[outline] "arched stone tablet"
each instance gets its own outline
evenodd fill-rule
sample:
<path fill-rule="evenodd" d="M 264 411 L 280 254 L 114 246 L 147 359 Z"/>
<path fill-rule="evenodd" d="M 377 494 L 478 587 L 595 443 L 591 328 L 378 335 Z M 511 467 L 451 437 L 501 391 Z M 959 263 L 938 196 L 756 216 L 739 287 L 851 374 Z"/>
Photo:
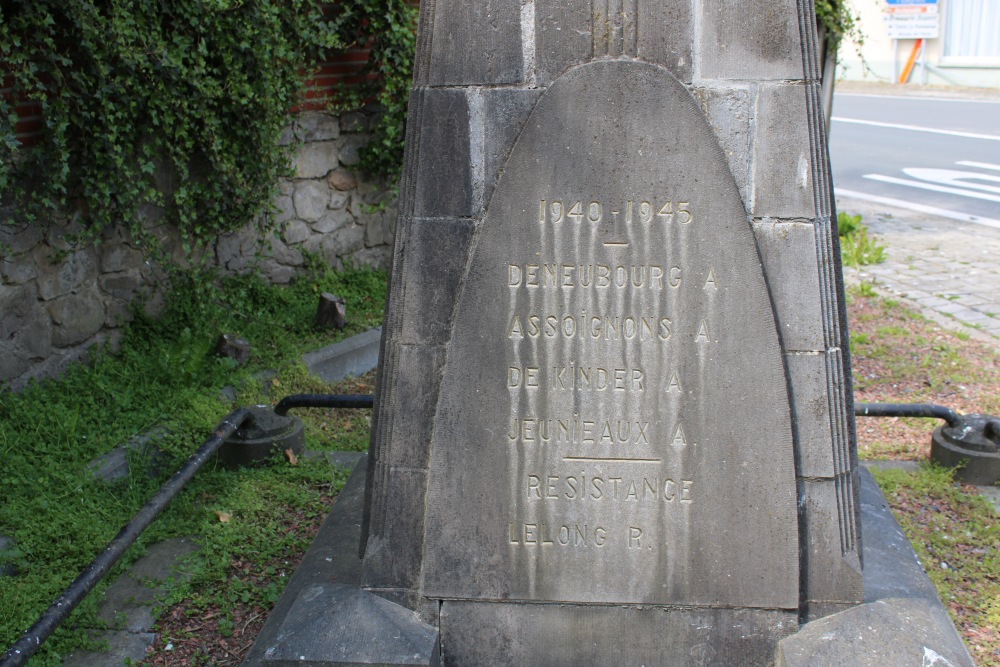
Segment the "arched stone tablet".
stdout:
<path fill-rule="evenodd" d="M 608 59 L 575 67 L 556 80 L 538 101 L 503 168 L 479 230 L 456 310 L 433 433 L 426 512 L 422 595 L 428 598 L 648 604 L 796 609 L 799 604 L 799 555 L 795 473 L 786 375 L 771 302 L 747 214 L 724 155 L 692 96 L 664 68 L 636 61 Z"/>

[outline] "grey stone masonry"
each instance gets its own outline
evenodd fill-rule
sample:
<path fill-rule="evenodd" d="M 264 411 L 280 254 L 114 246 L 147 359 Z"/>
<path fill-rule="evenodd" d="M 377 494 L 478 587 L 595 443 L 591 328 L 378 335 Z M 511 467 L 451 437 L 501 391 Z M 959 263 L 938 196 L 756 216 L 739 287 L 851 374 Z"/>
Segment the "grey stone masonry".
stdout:
<path fill-rule="evenodd" d="M 55 375 L 70 362 L 83 358 L 91 346 L 115 341 L 122 327 L 131 317 L 130 305 L 139 297 L 148 297 L 147 310 L 155 313 L 159 299 L 157 291 L 162 275 L 146 262 L 138 246 L 121 230 L 108 232 L 97 247 L 73 249 L 63 239 L 73 228 L 71 223 L 58 222 L 17 227 L 0 224 L 0 385 L 18 389 L 32 379 Z M 255 268 L 274 283 L 289 283 L 310 254 L 337 268 L 353 264 L 388 268 L 395 229 L 396 214 L 389 190 L 357 169 L 359 148 L 366 143 L 370 113 L 352 112 L 340 116 L 316 110 L 298 115 L 283 133 L 281 143 L 294 150 L 295 176 L 281 181 L 272 214 L 278 225 L 277 234 L 263 235 L 259 221 L 217 239 L 208 252 L 208 260 L 226 272 L 245 272 Z M 158 231 L 177 261 L 186 261 L 175 233 Z"/>
<path fill-rule="evenodd" d="M 863 602 L 857 466 L 844 304 L 819 87 L 815 19 L 811 0 L 709 2 L 653 0 L 436 0 L 422 4 L 392 284 L 386 310 L 365 509 L 363 587 L 407 607 L 439 629 L 443 664 L 489 664 L 502 654 L 524 664 L 596 664 L 617 659 L 632 664 L 770 664 L 776 643 L 807 621 Z"/>

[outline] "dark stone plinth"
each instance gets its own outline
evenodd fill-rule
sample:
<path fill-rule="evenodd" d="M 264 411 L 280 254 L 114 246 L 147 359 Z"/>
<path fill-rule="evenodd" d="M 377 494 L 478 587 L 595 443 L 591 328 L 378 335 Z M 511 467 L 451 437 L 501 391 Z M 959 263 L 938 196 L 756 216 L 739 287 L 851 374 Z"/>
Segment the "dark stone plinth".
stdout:
<path fill-rule="evenodd" d="M 843 610 L 804 625 L 799 632 L 779 642 L 776 664 L 780 667 L 816 667 L 848 665 L 970 667 L 974 664 L 926 573 L 873 478 L 867 470 L 861 470 L 861 497 L 865 604 Z"/>
<path fill-rule="evenodd" d="M 779 664 L 786 667 L 850 665 L 964 667 L 973 665 L 938 596 L 870 473 L 861 471 L 861 498 L 865 572 L 865 603 L 805 624 L 795 633 L 796 619 L 783 612 L 754 613 L 733 609 L 671 610 L 656 607 L 532 604 L 444 601 L 441 608 L 441 637 L 445 664 L 628 665 L 652 664 L 727 665 Z M 427 627 L 414 613 L 400 606 L 394 610 L 351 591 L 360 591 L 360 561 L 357 557 L 365 466 L 363 459 L 345 486 L 318 535 L 258 637 L 244 666 L 307 664 L 319 667 L 341 663 L 316 657 L 319 644 L 340 651 L 338 643 L 380 651 L 384 635 L 399 631 L 399 622 L 409 626 L 405 633 L 419 637 Z M 308 661 L 270 662 L 264 655 L 272 647 L 271 657 L 303 655 Z M 340 627 L 342 621 L 363 617 L 368 625 L 352 630 Z M 294 632 L 294 618 L 317 629 L 314 633 Z M 625 642 L 620 637 L 637 629 L 643 643 Z M 737 648 L 720 652 L 718 637 Z M 776 658 L 766 651 L 779 638 Z"/>
<path fill-rule="evenodd" d="M 327 382 L 337 382 L 349 376 L 359 376 L 375 368 L 377 364 L 381 329 L 373 329 L 364 333 L 304 355 L 304 362 L 310 373 Z"/>

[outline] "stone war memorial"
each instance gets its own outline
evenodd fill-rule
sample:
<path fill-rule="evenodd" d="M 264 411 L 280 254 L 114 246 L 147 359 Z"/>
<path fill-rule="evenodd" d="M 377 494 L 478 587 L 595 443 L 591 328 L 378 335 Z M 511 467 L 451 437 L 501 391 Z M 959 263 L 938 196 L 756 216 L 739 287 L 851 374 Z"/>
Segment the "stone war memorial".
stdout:
<path fill-rule="evenodd" d="M 822 109 L 813 0 L 701 2 L 687 0 L 423 0 L 403 180 L 365 491 L 354 478 L 337 503 L 358 508 L 355 518 L 339 518 L 339 546 L 323 559 L 334 570 L 313 577 L 266 627 L 247 664 L 646 665 L 968 665 L 972 662 L 877 490 L 858 468 L 843 289 Z"/>

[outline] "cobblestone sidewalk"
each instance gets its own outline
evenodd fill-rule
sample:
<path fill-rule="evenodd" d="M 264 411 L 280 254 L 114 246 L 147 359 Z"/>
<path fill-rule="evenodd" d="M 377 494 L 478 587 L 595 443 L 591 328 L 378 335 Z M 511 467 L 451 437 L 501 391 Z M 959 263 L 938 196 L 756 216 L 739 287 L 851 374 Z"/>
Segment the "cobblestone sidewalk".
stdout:
<path fill-rule="evenodd" d="M 945 219 L 846 198 L 838 198 L 838 211 L 863 215 L 863 221 L 888 249 L 888 261 L 855 269 L 844 267 L 845 280 L 849 283 L 861 280 L 874 283 L 877 289 L 914 304 L 925 315 L 952 329 L 958 329 L 1000 348 L 1000 229 Z"/>

